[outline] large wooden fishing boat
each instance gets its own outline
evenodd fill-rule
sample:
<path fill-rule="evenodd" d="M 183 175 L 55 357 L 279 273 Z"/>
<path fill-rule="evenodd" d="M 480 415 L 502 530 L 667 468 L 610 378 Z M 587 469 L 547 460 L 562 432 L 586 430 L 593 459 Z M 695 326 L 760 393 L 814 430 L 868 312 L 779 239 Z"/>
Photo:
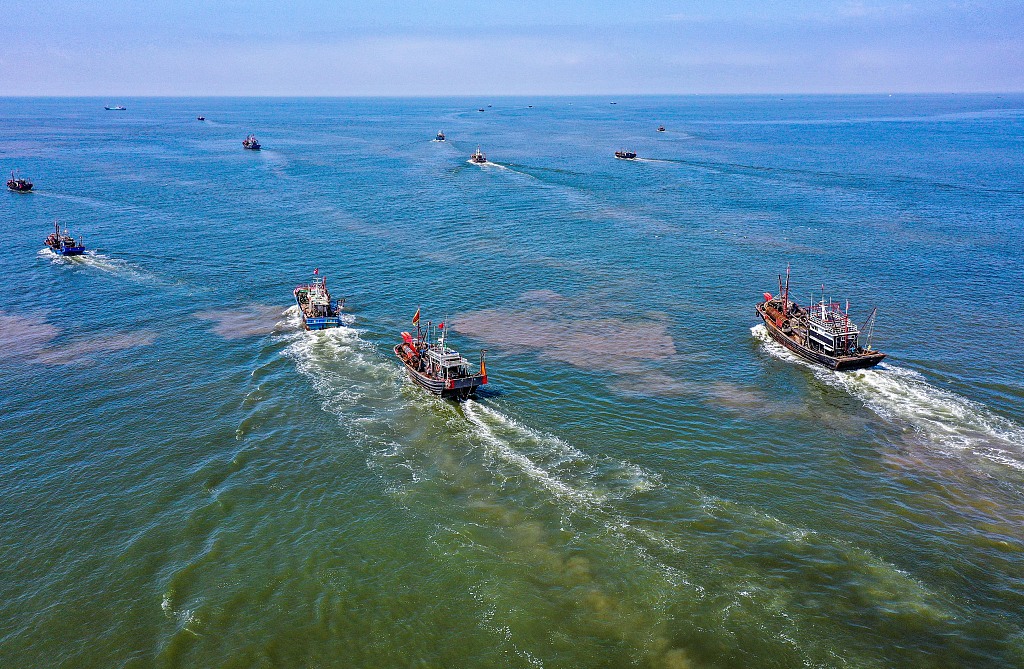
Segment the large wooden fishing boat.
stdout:
<path fill-rule="evenodd" d="M 469 361 L 456 350 L 447 346 L 445 323 L 440 323 L 436 328 L 438 335 L 436 342 L 432 340 L 431 333 L 434 329 L 429 322 L 424 330 L 419 324 L 419 309 L 412 322 L 418 327 L 415 337 L 408 332 L 402 332 L 402 342 L 394 347 L 395 354 L 404 365 L 411 380 L 432 394 L 446 398 L 465 399 L 475 393 L 478 387 L 488 382 L 485 361 L 486 350 L 480 350 L 479 371 L 471 370 Z"/>
<path fill-rule="evenodd" d="M 875 366 L 885 358 L 887 354 L 871 349 L 871 339 L 877 308 L 872 310 L 863 327 L 867 332 L 867 347 L 861 346 L 859 339 L 862 330 L 849 317 L 849 303 L 844 313 L 839 304 L 825 299 L 823 290 L 821 301 L 805 309 L 789 297 L 790 271 L 787 267 L 785 287 L 779 275 L 779 296 L 773 296 L 765 291 L 763 302 L 756 305 L 756 312 L 763 321 L 771 337 L 792 352 L 807 360 L 835 370 L 863 369 Z"/>
<path fill-rule="evenodd" d="M 635 152 L 627 150 L 620 150 L 615 152 L 615 157 L 619 159 L 628 160 L 633 160 L 637 159 L 637 155 Z"/>
<path fill-rule="evenodd" d="M 487 161 L 486 156 L 481 152 L 480 147 L 477 147 L 476 151 L 472 154 L 470 159 L 472 163 L 481 164 L 485 164 Z"/>
<path fill-rule="evenodd" d="M 54 231 L 48 235 L 44 242 L 46 246 L 56 253 L 63 256 L 75 256 L 84 254 L 85 250 L 84 242 L 82 238 L 76 239 L 67 234 L 67 229 L 62 233 L 60 229 L 59 223 L 55 221 L 54 226 Z"/>
<path fill-rule="evenodd" d="M 319 269 L 315 269 L 312 278 L 308 283 L 297 286 L 293 292 L 297 304 L 299 308 L 304 328 L 308 330 L 320 330 L 338 327 L 342 327 L 341 312 L 345 300 L 333 300 L 327 287 L 325 277 L 319 276 Z"/>

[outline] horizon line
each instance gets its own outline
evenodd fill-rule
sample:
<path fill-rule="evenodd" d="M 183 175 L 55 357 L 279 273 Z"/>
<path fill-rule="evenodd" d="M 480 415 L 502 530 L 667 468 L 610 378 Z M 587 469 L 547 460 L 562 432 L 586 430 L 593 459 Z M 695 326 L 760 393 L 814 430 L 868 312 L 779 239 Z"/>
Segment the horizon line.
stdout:
<path fill-rule="evenodd" d="M 1013 95 L 1024 94 L 1024 90 L 982 90 L 976 91 L 904 91 L 816 92 L 812 91 L 794 92 L 699 92 L 677 93 L 668 92 L 650 93 L 505 93 L 467 93 L 428 95 L 420 94 L 372 94 L 360 93 L 329 95 L 283 94 L 132 94 L 27 94 L 19 95 L 0 94 L 0 99 L 99 99 L 116 97 L 138 99 L 238 98 L 247 99 L 279 99 L 283 98 L 304 99 L 394 98 L 401 99 L 477 98 L 481 97 L 504 98 L 524 98 L 535 97 L 558 98 L 633 97 L 687 97 L 691 96 L 722 97 L 805 96 L 884 96 L 972 95 Z"/>

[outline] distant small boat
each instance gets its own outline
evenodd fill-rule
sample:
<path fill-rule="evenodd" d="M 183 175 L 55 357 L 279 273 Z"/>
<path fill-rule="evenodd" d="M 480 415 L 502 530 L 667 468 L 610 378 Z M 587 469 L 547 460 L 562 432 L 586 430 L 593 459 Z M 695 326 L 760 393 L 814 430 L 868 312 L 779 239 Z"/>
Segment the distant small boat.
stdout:
<path fill-rule="evenodd" d="M 611 105 L 617 105 L 617 102 L 613 101 L 614 102 L 610 102 Z"/>
<path fill-rule="evenodd" d="M 487 105 L 488 108 L 490 108 L 493 106 L 491 105 Z"/>
<path fill-rule="evenodd" d="M 116 106 L 104 106 L 105 110 L 116 111 L 121 111 L 126 110 L 125 106 L 118 105 Z"/>
<path fill-rule="evenodd" d="M 206 119 L 206 117 L 201 115 L 196 117 L 198 121 L 205 121 Z"/>
<path fill-rule="evenodd" d="M 660 132 L 665 132 L 665 127 L 663 126 L 659 126 L 657 131 Z"/>
<path fill-rule="evenodd" d="M 394 347 L 395 354 L 404 365 L 410 378 L 415 384 L 440 397 L 456 399 L 465 399 L 474 394 L 478 387 L 488 383 L 485 359 L 485 349 L 480 352 L 479 370 L 471 370 L 469 361 L 456 350 L 446 346 L 447 331 L 443 322 L 435 328 L 439 335 L 437 342 L 431 341 L 430 333 L 432 329 L 428 322 L 425 332 L 419 327 L 419 309 L 413 320 L 417 327 L 417 333 L 415 337 L 408 332 L 401 332 L 403 341 Z"/>
<path fill-rule="evenodd" d="M 319 275 L 319 269 L 315 269 L 313 277 L 309 283 L 300 285 L 294 289 L 293 294 L 300 311 L 304 328 L 308 330 L 319 330 L 342 327 L 341 310 L 344 304 L 344 300 L 333 300 L 327 288 L 325 278 Z"/>
<path fill-rule="evenodd" d="M 472 154 L 470 159 L 472 163 L 483 164 L 487 162 L 486 157 L 481 151 L 479 146 L 476 151 Z"/>
<path fill-rule="evenodd" d="M 438 132 L 435 138 L 436 141 L 442 142 L 446 141 L 446 139 L 445 135 L 442 131 L 438 131 Z"/>
<path fill-rule="evenodd" d="M 242 143 L 244 148 L 250 150 L 261 150 L 261 145 L 257 139 L 253 134 L 249 134 L 246 138 Z"/>
<path fill-rule="evenodd" d="M 11 177 L 7 182 L 7 188 L 12 191 L 22 193 L 26 193 L 31 191 L 34 185 L 34 184 L 26 179 L 16 176 L 14 172 L 12 172 Z"/>
<path fill-rule="evenodd" d="M 54 232 L 47 236 L 44 242 L 47 247 L 62 256 L 71 256 L 82 255 L 85 251 L 84 243 L 81 238 L 77 240 L 67 234 L 66 229 L 63 234 L 61 233 L 59 223 L 55 221 L 54 226 Z"/>
<path fill-rule="evenodd" d="M 479 112 L 483 112 L 486 110 L 483 108 L 479 108 L 478 110 Z"/>
<path fill-rule="evenodd" d="M 614 153 L 615 157 L 619 159 L 630 160 L 634 160 L 637 158 L 637 154 L 632 151 L 621 150 Z"/>
<path fill-rule="evenodd" d="M 533 108 L 533 105 L 528 105 L 528 108 Z"/>

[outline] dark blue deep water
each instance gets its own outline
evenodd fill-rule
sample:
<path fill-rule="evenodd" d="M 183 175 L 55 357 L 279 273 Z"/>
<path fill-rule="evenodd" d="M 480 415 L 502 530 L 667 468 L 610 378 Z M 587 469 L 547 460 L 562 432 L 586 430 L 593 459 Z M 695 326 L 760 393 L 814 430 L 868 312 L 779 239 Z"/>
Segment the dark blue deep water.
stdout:
<path fill-rule="evenodd" d="M 1011 667 L 1024 661 L 1024 95 L 431 99 L 0 99 L 0 173 L 16 169 L 37 184 L 32 194 L 0 193 L 0 558 L 0 666 L 9 667 Z M 789 264 L 799 303 L 824 290 L 860 321 L 878 306 L 873 345 L 890 355 L 876 370 L 837 374 L 801 363 L 765 339 L 752 307 Z M 419 307 L 425 320 L 447 321 L 455 344 L 472 360 L 486 347 L 491 382 L 477 400 L 458 405 L 431 398 L 405 380 L 389 349 Z M 316 267 L 346 302 L 346 329 L 302 333 L 290 293 Z M 86 239 L 87 257 L 60 260 L 41 246 L 55 219 Z M 260 153 L 241 149 L 249 131 L 264 143 Z M 466 161 L 478 145 L 492 162 L 479 167 Z M 620 148 L 634 149 L 641 161 L 615 160 Z"/>

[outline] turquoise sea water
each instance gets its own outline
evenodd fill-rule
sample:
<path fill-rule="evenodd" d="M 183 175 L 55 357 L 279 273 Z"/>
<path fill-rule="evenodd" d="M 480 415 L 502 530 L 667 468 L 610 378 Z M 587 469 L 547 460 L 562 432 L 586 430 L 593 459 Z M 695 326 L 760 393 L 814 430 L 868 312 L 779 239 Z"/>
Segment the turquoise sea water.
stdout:
<path fill-rule="evenodd" d="M 0 99 L 0 172 L 18 169 L 37 184 L 33 194 L 0 193 L 0 222 L 7 248 L 0 258 L 0 667 L 1024 667 L 1024 96 L 933 96 L 434 99 Z M 789 263 L 798 302 L 824 289 L 860 320 L 878 305 L 874 344 L 891 356 L 876 370 L 840 374 L 810 367 L 765 340 L 752 307 Z M 425 320 L 446 320 L 468 358 L 487 347 L 491 383 L 478 399 L 459 405 L 431 398 L 405 380 L 389 349 L 419 306 Z M 347 302 L 348 329 L 300 332 L 290 293 L 315 267 Z M 54 218 L 84 237 L 91 254 L 72 261 L 41 250 Z M 258 154 L 240 147 L 249 131 L 266 147 Z M 615 161 L 619 148 L 635 149 L 642 161 Z M 492 164 L 467 164 L 478 145 Z"/>

